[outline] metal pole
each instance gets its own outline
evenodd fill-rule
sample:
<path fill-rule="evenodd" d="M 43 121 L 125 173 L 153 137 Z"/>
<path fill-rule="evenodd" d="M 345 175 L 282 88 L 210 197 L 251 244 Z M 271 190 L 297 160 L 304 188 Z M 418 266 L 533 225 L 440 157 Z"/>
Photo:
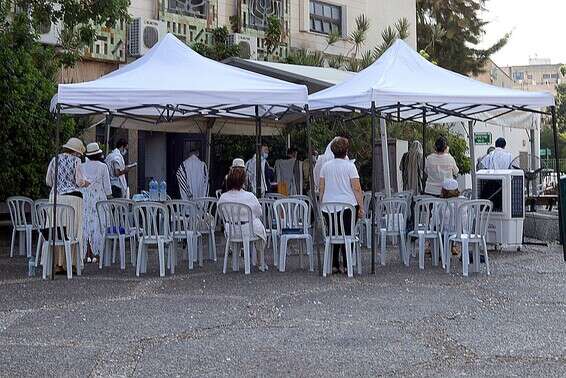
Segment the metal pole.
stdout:
<path fill-rule="evenodd" d="M 109 154 L 110 144 L 110 127 L 112 120 L 112 116 L 109 112 L 105 117 L 105 128 L 106 126 L 105 132 L 106 134 L 105 135 L 106 153 L 104 154 L 108 155 Z"/>
<path fill-rule="evenodd" d="M 391 198 L 391 187 L 390 172 L 389 161 L 388 144 L 387 129 L 386 120 L 380 116 L 381 147 L 382 145 L 382 156 L 383 174 L 386 198 Z"/>
<path fill-rule="evenodd" d="M 472 191 L 472 199 L 477 199 L 477 185 L 476 168 L 475 145 L 475 141 L 474 134 L 473 130 L 475 122 L 470 120 L 468 123 L 468 129 L 469 147 L 470 151 L 471 169 Z"/>
<path fill-rule="evenodd" d="M 401 122 L 401 105 L 399 101 L 397 104 L 397 121 L 400 122 Z"/>
<path fill-rule="evenodd" d="M 257 198 L 262 198 L 262 173 L 261 140 L 261 118 L 259 115 L 259 106 L 257 105 L 255 106 L 256 128 L 256 158 L 255 162 L 256 180 L 256 194 Z"/>
<path fill-rule="evenodd" d="M 52 223 L 52 228 L 49 232 L 50 236 L 52 239 L 52 253 L 51 280 L 54 280 L 55 276 L 55 258 L 56 252 L 55 250 L 56 246 L 57 224 L 57 208 L 58 186 L 59 157 L 60 133 L 60 123 L 61 117 L 60 110 L 60 106 L 61 105 L 57 104 L 56 109 L 56 134 L 55 143 L 56 147 L 55 162 L 55 170 L 53 184 L 53 200 Z M 67 269 L 72 269 L 72 267 L 67 267 Z"/>
<path fill-rule="evenodd" d="M 318 229 L 318 216 L 319 212 L 318 201 L 315 190 L 314 173 L 314 168 L 312 160 L 313 153 L 311 136 L 311 125 L 309 105 L 305 105 L 304 109 L 305 111 L 305 119 L 308 149 L 309 183 L 309 189 L 311 197 L 313 208 L 314 215 L 313 236 L 313 243 L 316 249 L 318 269 L 320 277 L 323 275 L 322 264 L 322 260 L 319 247 L 316 241 L 316 233 Z"/>
<path fill-rule="evenodd" d="M 376 146 L 376 114 L 375 103 L 376 102 L 372 101 L 371 106 L 371 142 L 372 150 L 371 148 L 372 164 L 371 199 L 370 204 L 368 211 L 371 211 L 372 216 L 371 217 L 371 274 L 375 274 L 376 252 L 376 216 L 375 212 L 376 206 L 375 200 L 376 186 L 376 181 L 377 177 L 376 172 L 376 156 L 375 152 Z"/>
<path fill-rule="evenodd" d="M 566 242 L 563 238 L 563 230 L 564 224 L 562 217 L 562 203 L 560 183 L 560 155 L 558 134 L 556 116 L 556 110 L 555 105 L 551 107 L 552 124 L 554 141 L 555 159 L 555 169 L 557 177 L 557 183 L 558 205 L 559 227 L 560 237 L 559 239 L 562 245 L 564 262 L 566 260 Z"/>
<path fill-rule="evenodd" d="M 426 128 L 427 126 L 426 111 L 427 110 L 423 109 L 422 120 L 422 147 L 423 151 L 422 164 L 423 173 L 425 169 L 426 158 L 427 154 L 426 143 Z M 424 177 L 423 179 L 423 184 L 424 182 Z"/>

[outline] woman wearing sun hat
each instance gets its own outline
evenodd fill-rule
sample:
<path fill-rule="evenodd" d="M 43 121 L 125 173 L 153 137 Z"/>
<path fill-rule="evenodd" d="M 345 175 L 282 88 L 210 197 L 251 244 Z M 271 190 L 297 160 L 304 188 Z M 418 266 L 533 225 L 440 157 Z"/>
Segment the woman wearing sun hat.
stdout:
<path fill-rule="evenodd" d="M 97 143 L 89 143 L 86 148 L 86 162 L 82 164 L 82 171 L 90 185 L 82 190 L 84 202 L 83 229 L 83 248 L 86 252 L 87 262 L 95 262 L 100 255 L 104 247 L 104 233 L 100 226 L 96 207 L 96 203 L 107 199 L 112 193 L 110 178 L 108 167 L 104 161 L 103 152 Z"/>
<path fill-rule="evenodd" d="M 80 188 L 88 187 L 89 183 L 86 179 L 82 170 L 80 157 L 84 154 L 85 148 L 81 140 L 77 138 L 70 138 L 65 145 L 63 145 L 62 152 L 52 159 L 47 170 L 46 180 L 46 184 L 52 188 L 50 195 L 50 201 L 53 201 L 54 194 L 53 187 L 57 182 L 57 203 L 62 204 L 69 205 L 75 209 L 75 228 L 78 238 L 82 245 L 83 196 Z M 55 274 L 64 274 L 68 268 L 66 264 L 65 254 L 63 248 L 56 248 L 54 255 L 54 260 L 56 267 Z M 58 174 L 55 178 L 55 159 L 58 159 Z M 73 260 L 73 266 L 78 262 Z"/>

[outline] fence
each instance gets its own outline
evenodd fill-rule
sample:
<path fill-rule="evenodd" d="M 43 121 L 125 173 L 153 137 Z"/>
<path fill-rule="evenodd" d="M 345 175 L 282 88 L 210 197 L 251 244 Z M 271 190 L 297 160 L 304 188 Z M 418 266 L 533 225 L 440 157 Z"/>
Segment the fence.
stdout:
<path fill-rule="evenodd" d="M 555 170 L 556 164 L 556 160 L 551 158 L 552 159 L 541 159 L 541 162 L 542 168 Z M 562 173 L 566 173 L 566 159 L 560 159 L 559 164 L 561 174 Z"/>

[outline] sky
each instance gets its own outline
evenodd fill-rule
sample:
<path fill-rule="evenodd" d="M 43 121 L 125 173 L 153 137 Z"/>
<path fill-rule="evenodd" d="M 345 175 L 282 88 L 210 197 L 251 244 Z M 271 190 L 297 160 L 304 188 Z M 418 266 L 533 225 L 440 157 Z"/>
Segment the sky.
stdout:
<path fill-rule="evenodd" d="M 536 55 L 540 58 L 550 58 L 553 64 L 558 63 L 566 64 L 566 0 L 487 0 L 486 5 L 487 10 L 483 15 L 484 20 L 490 21 L 486 28 L 486 33 L 479 47 L 485 47 L 493 43 L 507 32 L 512 32 L 511 38 L 505 47 L 491 57 L 498 66 L 517 65 L 527 65 L 530 56 Z"/>

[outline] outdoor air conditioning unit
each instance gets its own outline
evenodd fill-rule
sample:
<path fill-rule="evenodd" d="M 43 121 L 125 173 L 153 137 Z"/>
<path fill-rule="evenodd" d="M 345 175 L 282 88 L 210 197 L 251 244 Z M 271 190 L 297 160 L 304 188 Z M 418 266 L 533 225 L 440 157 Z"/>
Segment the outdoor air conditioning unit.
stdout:
<path fill-rule="evenodd" d="M 62 28 L 60 22 L 54 23 L 50 21 L 40 23 L 38 32 L 40 37 L 39 41 L 44 44 L 51 45 L 60 45 L 60 36 Z"/>
<path fill-rule="evenodd" d="M 165 36 L 167 32 L 166 23 L 163 21 L 147 19 L 142 17 L 134 18 L 129 26 L 128 35 L 128 53 L 132 56 L 142 56 Z"/>
<path fill-rule="evenodd" d="M 257 49 L 258 51 L 257 42 L 257 38 L 253 36 L 246 35 L 237 33 L 228 35 L 228 44 L 231 45 L 236 45 L 236 44 L 240 46 L 240 57 L 246 59 L 257 59 Z"/>
<path fill-rule="evenodd" d="M 524 174 L 523 170 L 515 169 L 517 170 L 481 170 L 477 172 L 478 198 L 492 200 L 493 206 L 487 232 L 487 242 L 505 248 L 518 248 L 522 245 L 523 233 L 523 226 L 525 215 L 525 195 Z"/>

